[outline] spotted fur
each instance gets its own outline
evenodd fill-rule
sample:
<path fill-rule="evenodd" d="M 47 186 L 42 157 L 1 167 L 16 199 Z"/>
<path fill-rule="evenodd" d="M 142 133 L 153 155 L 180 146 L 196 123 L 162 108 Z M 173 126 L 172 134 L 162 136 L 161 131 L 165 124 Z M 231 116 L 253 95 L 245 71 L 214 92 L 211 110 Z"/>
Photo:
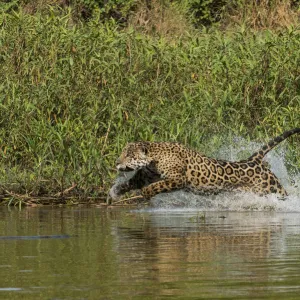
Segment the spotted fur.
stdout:
<path fill-rule="evenodd" d="M 287 131 L 272 140 L 258 151 L 245 160 L 233 162 L 211 158 L 201 154 L 178 143 L 162 142 L 142 142 L 130 143 L 126 145 L 116 163 L 118 171 L 136 171 L 135 176 L 121 185 L 113 187 L 114 191 L 114 197 L 130 190 L 138 188 L 146 199 L 149 199 L 155 195 L 162 192 L 167 192 L 178 189 L 186 189 L 201 193 L 211 194 L 223 191 L 248 191 L 263 195 L 274 193 L 284 196 L 288 195 L 277 178 L 269 169 L 267 165 L 263 160 L 264 156 L 273 148 L 281 142 L 293 134 L 300 133 L 300 127 Z"/>

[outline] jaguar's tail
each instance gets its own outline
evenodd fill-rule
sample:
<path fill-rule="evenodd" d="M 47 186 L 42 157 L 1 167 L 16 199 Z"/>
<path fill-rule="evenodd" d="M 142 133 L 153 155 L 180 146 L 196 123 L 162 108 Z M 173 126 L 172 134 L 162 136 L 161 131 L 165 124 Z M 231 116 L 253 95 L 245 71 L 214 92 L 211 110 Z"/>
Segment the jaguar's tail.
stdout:
<path fill-rule="evenodd" d="M 282 135 L 278 136 L 270 141 L 269 142 L 269 143 L 263 146 L 260 150 L 256 152 L 248 158 L 248 160 L 261 161 L 267 153 L 271 150 L 277 145 L 284 140 L 292 135 L 297 134 L 295 133 L 300 133 L 300 128 L 296 128 L 288 131 L 285 131 Z"/>

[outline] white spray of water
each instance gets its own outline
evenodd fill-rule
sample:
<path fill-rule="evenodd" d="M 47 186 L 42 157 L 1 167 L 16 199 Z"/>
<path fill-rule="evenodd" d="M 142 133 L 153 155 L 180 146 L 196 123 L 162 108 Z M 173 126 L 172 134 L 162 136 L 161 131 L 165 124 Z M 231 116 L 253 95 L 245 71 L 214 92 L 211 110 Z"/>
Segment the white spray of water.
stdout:
<path fill-rule="evenodd" d="M 201 196 L 188 192 L 180 191 L 164 194 L 160 194 L 154 197 L 151 202 L 152 206 L 158 209 L 172 209 L 176 208 L 188 210 L 195 209 L 209 211 L 268 211 L 291 212 L 300 212 L 300 178 L 296 175 L 289 174 L 285 164 L 285 152 L 284 148 L 279 146 L 276 151 L 272 150 L 265 159 L 270 165 L 271 169 L 276 175 L 289 194 L 285 200 L 279 200 L 276 195 L 272 194 L 262 197 L 252 193 L 228 192 L 210 196 Z M 247 158 L 247 153 L 250 155 L 260 148 L 263 145 L 253 142 L 248 142 L 241 138 L 235 138 L 233 145 L 221 148 L 218 154 L 218 158 L 234 161 Z M 294 182 L 293 186 L 290 182 Z M 241 158 L 241 153 L 243 154 Z"/>

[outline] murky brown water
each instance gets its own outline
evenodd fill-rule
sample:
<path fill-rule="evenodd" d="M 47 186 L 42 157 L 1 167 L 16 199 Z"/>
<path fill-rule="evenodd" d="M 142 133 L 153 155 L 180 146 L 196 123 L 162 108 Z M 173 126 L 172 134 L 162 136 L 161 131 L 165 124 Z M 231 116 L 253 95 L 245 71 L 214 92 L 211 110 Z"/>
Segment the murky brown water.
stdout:
<path fill-rule="evenodd" d="M 194 210 L 143 210 L 88 208 L 83 207 L 59 208 L 27 208 L 20 210 L 0 207 L 0 299 L 300 299 L 300 213 L 255 212 L 201 212 Z"/>

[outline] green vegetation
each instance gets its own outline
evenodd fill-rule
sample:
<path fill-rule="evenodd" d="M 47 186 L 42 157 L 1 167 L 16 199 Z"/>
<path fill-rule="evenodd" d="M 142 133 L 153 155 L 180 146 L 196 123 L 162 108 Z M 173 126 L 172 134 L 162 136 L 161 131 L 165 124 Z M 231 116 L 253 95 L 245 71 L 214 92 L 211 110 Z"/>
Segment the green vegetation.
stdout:
<path fill-rule="evenodd" d="M 127 141 L 138 140 L 158 140 L 179 141 L 210 154 L 221 142 L 221 137 L 231 134 L 262 140 L 288 129 L 300 126 L 300 27 L 291 25 L 261 30 L 251 28 L 246 24 L 224 27 L 230 18 L 216 26 L 200 30 L 193 28 L 190 22 L 179 13 L 179 4 L 153 7 L 151 18 L 158 22 L 142 24 L 142 9 L 137 7 L 125 26 L 110 18 L 103 21 L 103 12 L 95 7 L 88 20 L 73 17 L 76 8 L 52 6 L 30 13 L 23 8 L 14 0 L 15 7 L 1 4 L 0 25 L 0 179 L 1 193 L 11 204 L 34 196 L 79 197 L 83 198 L 104 196 L 115 174 L 114 161 Z M 294 154 L 300 156 L 299 146 Z M 165 11 L 164 18 L 160 17 L 161 11 Z"/>

